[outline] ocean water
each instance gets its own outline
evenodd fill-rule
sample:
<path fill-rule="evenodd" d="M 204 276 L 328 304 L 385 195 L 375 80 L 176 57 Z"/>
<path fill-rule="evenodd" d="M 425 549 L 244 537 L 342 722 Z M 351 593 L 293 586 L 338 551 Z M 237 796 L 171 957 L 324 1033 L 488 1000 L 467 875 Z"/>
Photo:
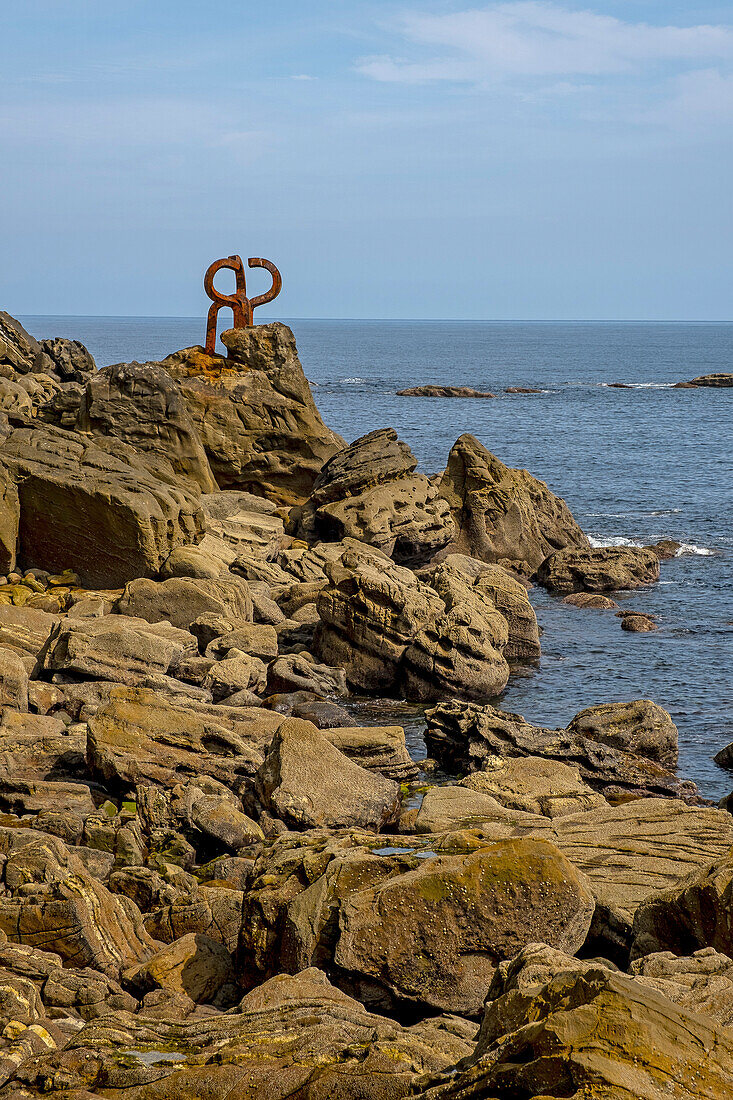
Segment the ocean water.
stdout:
<path fill-rule="evenodd" d="M 733 372 L 733 324 L 670 323 L 412 322 L 293 320 L 300 356 L 325 422 L 350 441 L 377 427 L 392 426 L 411 447 L 423 472 L 442 470 L 452 443 L 462 432 L 471 432 L 508 465 L 526 467 L 566 500 L 579 523 L 597 543 L 649 543 L 666 537 L 683 543 L 683 553 L 662 565 L 659 584 L 617 597 L 622 607 L 652 613 L 660 623 L 658 632 L 638 635 L 623 632 L 613 612 L 574 609 L 536 587 L 530 594 L 544 632 L 540 667 L 513 676 L 500 704 L 541 726 L 565 725 L 578 710 L 597 703 L 647 697 L 669 710 L 680 730 L 680 773 L 695 780 L 706 797 L 717 799 L 733 790 L 733 775 L 715 766 L 711 756 L 733 738 L 733 390 L 674 390 L 673 383 L 715 371 Z M 101 366 L 120 361 L 158 359 L 173 350 L 203 341 L 204 319 L 28 317 L 22 321 L 36 337 L 60 335 L 83 340 Z M 399 398 L 397 389 L 427 383 L 465 385 L 497 393 L 497 400 Z M 399 705 L 395 714 L 419 737 L 419 718 Z M 511 385 L 539 388 L 539 395 L 509 395 L 502 392 Z M 628 383 L 630 389 L 608 388 L 614 382 Z"/>

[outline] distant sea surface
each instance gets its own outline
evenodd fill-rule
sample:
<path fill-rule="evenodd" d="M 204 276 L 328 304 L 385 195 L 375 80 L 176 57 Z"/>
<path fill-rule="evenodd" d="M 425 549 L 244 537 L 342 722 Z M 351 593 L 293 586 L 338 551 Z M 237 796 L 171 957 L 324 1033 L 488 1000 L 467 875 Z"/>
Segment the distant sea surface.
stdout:
<path fill-rule="evenodd" d="M 564 726 L 577 711 L 592 704 L 646 697 L 669 709 L 680 731 L 680 773 L 697 781 L 704 795 L 717 799 L 733 790 L 733 775 L 718 768 L 710 757 L 733 737 L 733 390 L 674 390 L 673 383 L 710 372 L 733 372 L 733 324 L 673 323 L 412 322 L 292 320 L 301 358 L 324 421 L 350 441 L 377 427 L 392 426 L 412 448 L 423 472 L 441 471 L 454 440 L 469 431 L 508 465 L 525 467 L 566 500 L 579 523 L 598 544 L 645 544 L 671 538 L 684 544 L 679 557 L 662 564 L 660 584 L 617 597 L 622 606 L 654 614 L 659 632 L 639 635 L 622 632 L 613 611 L 575 610 L 536 587 L 530 595 L 543 629 L 541 667 L 511 679 L 500 705 L 541 726 Z M 116 362 L 154 360 L 204 339 L 204 318 L 25 317 L 22 321 L 37 338 L 59 335 L 82 340 L 101 366 Z M 498 400 L 400 398 L 396 390 L 429 383 L 468 386 L 497 393 Z M 509 385 L 542 389 L 535 395 L 503 394 Z M 632 389 L 608 388 L 619 381 Z"/>

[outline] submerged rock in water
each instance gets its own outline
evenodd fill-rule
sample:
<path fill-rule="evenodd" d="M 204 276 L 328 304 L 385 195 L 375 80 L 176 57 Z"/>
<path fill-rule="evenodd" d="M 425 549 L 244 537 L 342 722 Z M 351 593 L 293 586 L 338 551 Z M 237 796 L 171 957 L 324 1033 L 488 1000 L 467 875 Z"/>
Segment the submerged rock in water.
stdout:
<path fill-rule="evenodd" d="M 457 532 L 449 552 L 459 552 L 490 562 L 496 562 L 531 577 L 547 557 L 560 548 L 569 547 L 589 548 L 588 539 L 577 524 L 564 501 L 552 494 L 545 484 L 524 470 L 513 469 L 506 466 L 470 435 L 462 435 L 452 449 L 438 490 L 450 506 Z"/>
<path fill-rule="evenodd" d="M 458 386 L 423 385 L 397 391 L 397 396 L 444 398 L 495 398 L 496 394 L 486 391 L 479 391 L 468 387 Z"/>

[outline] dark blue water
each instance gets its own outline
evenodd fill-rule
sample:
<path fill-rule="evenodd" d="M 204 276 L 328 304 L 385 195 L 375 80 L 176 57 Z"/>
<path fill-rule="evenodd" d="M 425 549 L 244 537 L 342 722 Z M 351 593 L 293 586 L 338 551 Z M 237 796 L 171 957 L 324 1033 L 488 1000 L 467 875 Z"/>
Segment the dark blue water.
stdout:
<path fill-rule="evenodd" d="M 733 370 L 733 324 L 299 321 L 292 321 L 302 361 L 324 420 L 349 441 L 378 426 L 393 426 L 410 445 L 426 473 L 442 469 L 451 445 L 460 433 L 470 431 L 507 464 L 525 467 L 565 498 L 582 527 L 597 540 L 647 543 L 668 537 L 683 542 L 687 551 L 663 566 L 660 584 L 618 598 L 622 605 L 655 614 L 661 628 L 654 634 L 623 633 L 613 613 L 575 610 L 535 588 L 531 596 L 544 631 L 541 668 L 511 680 L 501 704 L 541 725 L 564 725 L 580 708 L 600 702 L 648 696 L 671 712 L 680 730 L 680 772 L 695 779 L 708 797 L 719 798 L 733 789 L 733 777 L 712 763 L 712 754 L 733 739 L 733 445 L 733 390 L 675 390 L 672 383 L 706 373 Z M 101 365 L 119 361 L 154 359 L 203 339 L 203 319 L 24 318 L 27 328 L 39 337 L 61 335 L 83 340 Z M 395 390 L 424 383 L 467 385 L 499 394 L 497 401 L 398 398 Z M 504 395 L 503 389 L 519 385 L 545 390 L 538 395 Z M 610 382 L 630 383 L 632 390 L 607 388 Z"/>

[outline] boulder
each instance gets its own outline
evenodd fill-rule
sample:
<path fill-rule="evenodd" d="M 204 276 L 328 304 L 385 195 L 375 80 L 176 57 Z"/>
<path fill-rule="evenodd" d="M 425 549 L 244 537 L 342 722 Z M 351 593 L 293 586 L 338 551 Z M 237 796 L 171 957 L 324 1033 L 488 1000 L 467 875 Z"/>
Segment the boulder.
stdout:
<path fill-rule="evenodd" d="M 399 812 L 400 790 L 396 783 L 359 766 L 338 750 L 325 735 L 309 723 L 296 719 L 286 719 L 278 730 L 256 778 L 257 794 L 264 808 L 294 829 L 307 829 L 325 825 L 331 828 L 346 827 L 356 825 L 377 830 L 396 819 Z"/>
<path fill-rule="evenodd" d="M 0 645 L 37 657 L 48 641 L 52 631 L 59 621 L 59 616 L 34 608 L 0 604 Z"/>
<path fill-rule="evenodd" d="M 472 435 L 464 434 L 452 448 L 439 488 L 440 495 L 448 502 L 457 531 L 449 551 L 501 564 L 525 576 L 533 575 L 548 555 L 563 547 L 588 547 L 589 543 L 564 501 L 550 492 L 546 485 L 525 471 L 509 468 L 487 450 Z"/>
<path fill-rule="evenodd" d="M 711 948 L 704 948 L 687 957 L 680 957 L 669 951 L 656 953 L 636 959 L 631 965 L 631 973 L 640 983 L 656 990 L 684 1009 L 707 1016 L 717 1025 L 733 1033 L 733 959 Z"/>
<path fill-rule="evenodd" d="M 288 327 L 278 322 L 223 332 L 221 338 L 228 350 L 228 359 L 208 356 L 196 346 L 167 357 L 161 365 L 179 384 L 194 424 L 202 441 L 219 488 L 244 490 L 287 505 L 301 502 L 308 496 L 322 464 L 344 445 L 340 437 L 325 427 L 317 410 L 297 355 L 294 336 Z"/>
<path fill-rule="evenodd" d="M 719 843 L 717 852 L 710 849 L 705 865 L 698 861 L 698 866 L 691 870 L 689 876 L 665 889 L 661 885 L 656 896 L 649 897 L 635 915 L 632 957 L 670 950 L 678 955 L 689 955 L 701 948 L 710 947 L 733 958 L 733 848 L 727 829 L 723 829 L 720 840 L 729 844 L 728 851 Z"/>
<path fill-rule="evenodd" d="M 638 710 L 639 724 L 634 724 L 634 704 L 612 704 L 601 717 L 609 720 L 608 743 L 595 738 L 594 733 L 604 734 L 600 724 L 593 726 L 595 708 L 591 708 L 590 726 L 580 728 L 571 723 L 567 729 L 551 730 L 531 725 L 521 716 L 486 705 L 450 701 L 426 710 L 427 728 L 425 735 L 428 751 L 448 771 L 480 771 L 490 757 L 542 757 L 576 767 L 583 781 L 610 798 L 644 794 L 694 798 L 698 794 L 695 784 L 678 778 L 673 769 L 660 762 L 660 757 L 640 754 L 649 751 L 673 759 L 673 733 L 660 717 L 658 729 L 652 728 L 650 714 L 657 715 L 657 710 Z M 615 737 L 620 745 L 625 737 L 628 749 L 615 746 Z M 613 716 L 618 716 L 618 729 L 613 726 Z"/>
<path fill-rule="evenodd" d="M 174 577 L 161 581 L 156 581 L 145 578 L 135 579 L 126 584 L 124 591 L 116 606 L 116 610 L 122 615 L 136 617 L 155 623 L 166 621 L 179 628 L 188 631 L 192 623 L 203 614 L 214 614 L 234 622 L 252 619 L 252 605 L 247 582 L 238 577 L 228 575 L 215 579 L 184 577 Z"/>
<path fill-rule="evenodd" d="M 176 706 L 162 700 L 157 693 L 147 689 L 115 687 L 110 691 L 110 701 L 90 717 L 87 744 L 87 761 L 92 773 L 114 789 L 129 791 L 139 783 L 156 784 L 170 789 L 180 782 L 209 775 L 237 793 L 245 789 L 247 777 L 254 775 L 263 758 L 258 742 L 271 737 L 279 722 L 276 716 L 266 716 L 253 723 L 245 715 L 227 708 L 202 707 L 198 709 Z M 262 732 L 265 722 L 269 722 L 270 733 Z"/>
<path fill-rule="evenodd" d="M 267 674 L 268 692 L 275 693 L 305 691 L 321 696 L 344 696 L 348 694 L 345 672 L 341 669 L 317 663 L 309 654 L 295 653 L 277 658 L 269 667 Z"/>
<path fill-rule="evenodd" d="M 551 592 L 560 594 L 581 591 L 600 593 L 625 589 L 633 589 L 659 580 L 659 557 L 651 551 L 640 547 L 613 546 L 598 548 L 569 548 L 557 551 L 545 560 L 537 572 L 537 580 Z"/>
<path fill-rule="evenodd" d="M 466 856 L 439 856 L 373 887 L 353 892 L 339 907 L 339 934 L 333 961 L 354 980 L 384 988 L 398 1002 L 411 1001 L 427 1008 L 473 1015 L 479 1013 L 499 961 L 512 956 L 526 943 L 538 940 L 574 953 L 582 944 L 590 926 L 594 902 L 585 880 L 550 842 L 520 839 L 501 842 Z"/>
<path fill-rule="evenodd" d="M 603 704 L 587 708 L 577 714 L 568 725 L 568 731 L 602 744 L 656 761 L 671 770 L 677 766 L 678 754 L 678 731 L 669 713 L 651 700 L 640 699 L 626 702 Z"/>
<path fill-rule="evenodd" d="M 326 739 L 341 752 L 362 767 L 379 772 L 388 778 L 400 782 L 415 779 L 418 774 L 418 769 L 411 759 L 406 747 L 404 729 L 399 726 L 377 726 L 359 727 L 339 725 L 325 730 Z M 294 717 L 306 718 L 306 706 L 295 708 Z"/>
<path fill-rule="evenodd" d="M 642 633 L 655 632 L 658 628 L 655 619 L 651 616 L 638 613 L 626 612 L 621 616 L 621 629 L 627 632 Z"/>
<path fill-rule="evenodd" d="M 25 374 L 32 371 L 44 370 L 48 363 L 43 354 L 41 346 L 36 339 L 29 334 L 17 320 L 5 312 L 0 311 L 0 371 L 5 377 L 14 372 Z"/>
<path fill-rule="evenodd" d="M 207 529 L 209 533 L 223 540 L 232 552 L 232 561 L 239 554 L 252 552 L 259 559 L 277 551 L 284 538 L 284 524 L 274 502 L 245 491 L 229 490 L 202 495 L 201 504 L 207 519 Z"/>
<path fill-rule="evenodd" d="M 460 786 L 490 795 L 505 807 L 552 818 L 608 806 L 606 800 L 581 779 L 578 769 L 555 760 L 529 756 L 516 758 L 489 757 L 485 760 L 483 769 L 462 780 Z"/>
<path fill-rule="evenodd" d="M 140 965 L 125 972 L 125 983 L 140 996 L 157 988 L 184 994 L 197 1004 L 204 1004 L 213 1001 L 226 983 L 231 982 L 233 972 L 231 956 L 223 945 L 202 934 L 190 933 L 161 949 Z"/>
<path fill-rule="evenodd" d="M 84 383 L 90 375 L 94 375 L 97 369 L 94 359 L 86 347 L 79 341 L 58 337 L 41 340 L 41 349 L 50 363 L 50 369 L 59 377 L 62 382 Z"/>
<path fill-rule="evenodd" d="M 175 546 L 199 542 L 203 534 L 204 519 L 195 497 L 186 489 L 156 477 L 139 461 L 139 453 L 117 440 L 108 453 L 95 441 L 55 428 L 16 429 L 2 444 L 2 458 L 17 482 L 20 502 L 20 559 L 56 574 L 72 566 L 86 587 L 120 587 L 133 577 L 150 576 L 158 571 Z"/>
<path fill-rule="evenodd" d="M 360 691 L 399 689 L 407 698 L 421 700 L 456 694 L 471 698 L 494 696 L 505 688 L 510 669 L 503 655 L 509 636 L 507 622 L 494 603 L 491 594 L 449 562 L 442 563 L 432 574 L 431 585 L 423 583 L 411 571 L 393 564 L 379 552 L 356 543 L 347 543 L 339 560 L 325 565 L 330 584 L 319 593 L 317 606 L 320 619 L 314 642 L 317 654 L 330 665 L 344 668 L 348 684 Z"/>
<path fill-rule="evenodd" d="M 257 694 L 264 692 L 267 681 L 267 667 L 262 661 L 238 650 L 231 649 L 228 657 L 214 663 L 203 678 L 202 685 L 210 691 L 215 702 L 223 701 L 241 690 Z"/>
<path fill-rule="evenodd" d="M 730 1068 L 733 1063 L 733 1037 L 704 1017 L 673 1004 L 665 996 L 625 975 L 570 960 L 545 983 L 511 989 L 487 1005 L 474 1054 L 446 1072 L 413 1085 L 412 1096 L 421 1100 L 476 1100 L 480 1098 L 572 1096 L 616 1100 L 726 1100 L 733 1095 Z"/>
<path fill-rule="evenodd" d="M 596 593 L 579 592 L 571 593 L 564 597 L 562 602 L 579 608 L 596 609 L 611 609 L 619 606 L 613 599 Z"/>
<path fill-rule="evenodd" d="M 230 621 L 219 618 L 217 622 L 227 629 L 213 637 L 203 646 L 206 656 L 218 659 L 225 656 L 233 649 L 243 652 L 268 664 L 278 657 L 278 643 L 276 630 L 269 625 L 239 621 L 235 627 Z M 213 630 L 213 620 L 205 615 L 192 623 L 192 632 L 198 636 L 200 645 L 207 635 L 207 624 Z"/>
<path fill-rule="evenodd" d="M 118 363 L 98 371 L 87 381 L 84 397 L 77 420 L 78 429 L 93 436 L 115 437 L 142 451 L 164 456 L 181 479 L 189 481 L 206 494 L 217 489 L 201 440 L 197 433 L 180 389 L 167 371 L 155 363 Z"/>
<path fill-rule="evenodd" d="M 20 509 L 17 489 L 14 481 L 5 467 L 0 464 L 0 574 L 5 575 L 15 570 L 20 518 Z"/>
<path fill-rule="evenodd" d="M 172 626 L 167 622 L 151 624 L 144 619 L 121 615 L 108 615 L 101 618 L 62 619 L 52 629 L 43 658 L 43 666 L 47 671 L 69 673 L 128 684 L 138 683 L 155 673 L 166 674 L 172 663 L 186 652 L 196 651 L 195 640 L 188 632 Z"/>
<path fill-rule="evenodd" d="M 387 428 L 371 432 L 328 460 L 319 474 L 308 499 L 299 511 L 295 534 L 310 541 L 339 541 L 348 537 L 375 546 L 401 563 L 413 563 L 427 560 L 453 538 L 453 524 L 448 507 L 426 476 L 416 473 L 417 461 L 407 445 L 399 439 L 394 429 Z"/>
<path fill-rule="evenodd" d="M 15 650 L 0 645 L 0 708 L 8 707 L 21 711 L 28 711 L 28 688 L 29 678 L 22 659 Z"/>

